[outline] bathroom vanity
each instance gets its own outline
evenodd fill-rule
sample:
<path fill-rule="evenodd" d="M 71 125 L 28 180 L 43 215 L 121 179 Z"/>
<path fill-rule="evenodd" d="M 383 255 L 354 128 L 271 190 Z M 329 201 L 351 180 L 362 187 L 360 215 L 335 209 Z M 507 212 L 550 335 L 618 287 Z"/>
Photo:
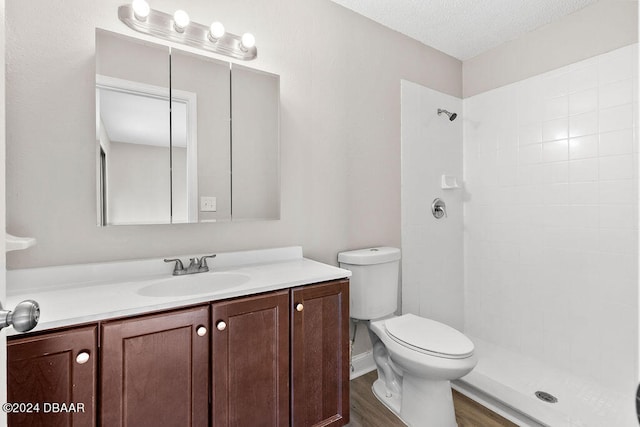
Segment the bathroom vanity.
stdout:
<path fill-rule="evenodd" d="M 185 282 L 178 278 L 140 277 L 127 281 L 79 285 L 29 292 L 30 296 L 41 301 L 42 319 L 34 333 L 10 336 L 8 346 L 8 402 L 40 403 L 39 413 L 9 413 L 9 425 L 63 425 L 90 426 L 97 425 L 254 426 L 342 426 L 349 422 L 349 306 L 348 271 L 302 258 L 300 247 L 250 253 L 220 254 L 213 272 L 198 274 L 204 280 L 224 275 L 228 277 L 245 276 L 246 281 L 227 290 L 222 282 L 209 292 L 192 295 L 148 296 L 150 290 L 174 278 L 176 287 Z M 46 403 L 64 403 L 67 407 L 57 413 L 42 411 Z M 47 309 L 70 295 L 77 295 L 59 312 Z M 89 301 L 113 311 L 106 312 L 76 307 Z M 152 263 L 150 259 L 133 268 L 142 271 Z M 93 265 L 94 275 L 110 267 Z M 32 273 L 24 271 L 14 273 L 16 279 Z M 103 299 L 108 294 L 118 296 L 116 301 Z M 60 276 L 72 274 L 66 269 Z"/>

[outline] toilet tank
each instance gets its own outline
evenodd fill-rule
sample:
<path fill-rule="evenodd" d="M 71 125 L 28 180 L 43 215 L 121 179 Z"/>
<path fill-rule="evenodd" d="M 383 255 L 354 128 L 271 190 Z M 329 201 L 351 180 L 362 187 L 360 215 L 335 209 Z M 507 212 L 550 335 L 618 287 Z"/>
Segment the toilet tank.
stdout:
<path fill-rule="evenodd" d="M 398 282 L 399 278 L 400 249 L 389 247 L 378 247 L 342 252 L 338 254 L 338 260 L 341 268 L 350 270 L 352 274 L 350 281 L 350 317 L 363 320 L 370 320 L 380 318 L 394 313 L 397 308 Z"/>

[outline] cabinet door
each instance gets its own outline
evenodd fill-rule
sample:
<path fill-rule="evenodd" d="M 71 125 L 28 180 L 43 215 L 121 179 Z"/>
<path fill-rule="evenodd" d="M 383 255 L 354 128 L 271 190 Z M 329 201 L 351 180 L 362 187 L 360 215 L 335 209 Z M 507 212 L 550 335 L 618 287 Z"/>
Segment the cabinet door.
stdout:
<path fill-rule="evenodd" d="M 348 280 L 341 280 L 316 285 L 294 288 L 291 293 L 291 337 L 292 354 L 291 365 L 292 401 L 292 425 L 297 427 L 318 426 L 343 426 L 349 422 L 349 305 Z"/>
<path fill-rule="evenodd" d="M 212 335 L 212 426 L 230 426 L 244 427 L 251 426 L 269 426 L 280 427 L 289 425 L 289 347 L 288 292 L 284 291 L 212 304 L 212 318 L 213 322 Z"/>
<path fill-rule="evenodd" d="M 97 325 L 64 331 L 56 332 L 30 337 L 10 339 L 7 348 L 8 374 L 8 402 L 38 403 L 38 412 L 27 413 L 21 411 L 29 407 L 19 408 L 21 412 L 12 412 L 8 413 L 8 425 L 21 427 L 36 426 L 96 426 L 95 403 L 96 387 Z M 66 404 L 65 412 L 54 412 L 56 408 L 55 404 L 60 404 L 57 409 L 62 409 L 61 404 Z M 66 412 L 71 409 L 75 412 Z"/>
<path fill-rule="evenodd" d="M 201 307 L 104 323 L 102 327 L 101 370 L 101 426 L 155 427 L 160 426 L 208 426 L 209 308 Z"/>

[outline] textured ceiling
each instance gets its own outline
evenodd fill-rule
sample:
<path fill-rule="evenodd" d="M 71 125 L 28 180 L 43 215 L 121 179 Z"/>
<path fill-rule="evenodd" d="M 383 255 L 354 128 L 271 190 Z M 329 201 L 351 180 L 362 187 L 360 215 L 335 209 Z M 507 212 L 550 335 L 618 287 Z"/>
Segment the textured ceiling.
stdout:
<path fill-rule="evenodd" d="M 331 0 L 337 3 L 397 31 L 459 59 L 465 60 L 580 9 L 598 0 Z"/>

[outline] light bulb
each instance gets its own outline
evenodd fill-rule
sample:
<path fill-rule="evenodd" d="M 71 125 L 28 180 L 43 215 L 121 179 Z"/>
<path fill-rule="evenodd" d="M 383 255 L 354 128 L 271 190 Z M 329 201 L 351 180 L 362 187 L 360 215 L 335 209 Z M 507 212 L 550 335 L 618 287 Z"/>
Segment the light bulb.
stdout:
<path fill-rule="evenodd" d="M 179 32 L 183 32 L 185 28 L 189 25 L 190 21 L 190 19 L 187 13 L 183 10 L 177 10 L 174 14 L 173 16 L 174 20 L 174 26 L 175 30 Z"/>
<path fill-rule="evenodd" d="M 146 21 L 147 18 L 150 12 L 150 7 L 148 3 L 144 0 L 133 0 L 132 5 L 134 16 L 137 20 L 142 21 Z"/>
<path fill-rule="evenodd" d="M 241 38 L 241 44 L 244 49 L 249 49 L 255 46 L 255 41 L 256 43 L 255 37 L 250 33 L 244 33 Z"/>
<path fill-rule="evenodd" d="M 215 41 L 225 35 L 225 29 L 222 23 L 215 21 L 217 22 L 213 22 L 210 26 L 210 32 L 209 37 L 214 41 Z"/>

